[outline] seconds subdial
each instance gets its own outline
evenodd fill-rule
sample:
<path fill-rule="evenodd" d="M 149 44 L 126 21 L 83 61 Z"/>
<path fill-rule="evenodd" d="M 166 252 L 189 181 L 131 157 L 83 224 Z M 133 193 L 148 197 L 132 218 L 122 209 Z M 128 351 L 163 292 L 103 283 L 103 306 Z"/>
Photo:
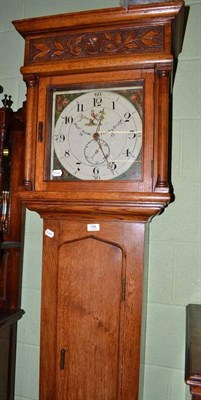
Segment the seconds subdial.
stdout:
<path fill-rule="evenodd" d="M 86 145 L 84 149 L 84 154 L 86 161 L 93 165 L 100 165 L 106 162 L 107 163 L 108 158 L 110 154 L 110 149 L 107 143 L 103 140 L 98 137 L 97 139 L 89 141 Z"/>

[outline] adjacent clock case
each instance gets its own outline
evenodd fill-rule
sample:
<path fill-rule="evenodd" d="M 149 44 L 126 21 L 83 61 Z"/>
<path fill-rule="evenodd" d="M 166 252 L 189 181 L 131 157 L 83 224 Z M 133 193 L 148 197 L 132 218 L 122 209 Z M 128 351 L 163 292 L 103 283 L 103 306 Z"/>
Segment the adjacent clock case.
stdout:
<path fill-rule="evenodd" d="M 8 98 L 4 100 L 4 107 L 0 108 L 0 126 L 1 144 L 2 144 L 0 157 L 1 169 L 0 175 L 1 193 L 1 206 L 0 221 L 1 243 L 0 272 L 0 307 L 7 309 L 17 310 L 20 306 L 21 298 L 21 263 L 23 242 L 24 217 L 22 204 L 20 200 L 16 195 L 18 188 L 22 183 L 23 175 L 24 151 L 25 125 L 25 103 L 24 107 L 15 112 L 8 106 L 11 102 L 9 95 L 9 101 Z"/>
<path fill-rule="evenodd" d="M 0 186 L 1 193 L 0 200 L 0 236 L 0 315 L 0 372 L 0 398 L 3 400 L 14 400 L 15 378 L 16 342 L 17 334 L 17 324 L 24 312 L 21 308 L 22 253 L 23 251 L 23 230 L 24 226 L 23 209 L 21 201 L 16 197 L 16 193 L 22 181 L 23 172 L 25 120 L 25 106 L 14 113 L 11 108 L 12 103 L 11 96 L 4 95 L 3 105 L 0 109 Z"/>

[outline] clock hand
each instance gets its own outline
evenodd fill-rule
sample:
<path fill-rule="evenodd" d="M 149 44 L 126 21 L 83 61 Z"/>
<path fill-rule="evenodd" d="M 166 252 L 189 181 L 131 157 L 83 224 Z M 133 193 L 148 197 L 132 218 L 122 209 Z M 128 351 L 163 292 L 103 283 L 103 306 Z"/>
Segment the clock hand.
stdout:
<path fill-rule="evenodd" d="M 89 157 L 93 160 L 95 156 L 99 153 L 100 148 L 99 148 L 94 152 L 93 156 Z"/>
<path fill-rule="evenodd" d="M 97 143 L 103 155 L 103 157 L 106 161 L 108 167 L 111 171 L 113 175 L 114 173 L 114 172 L 112 168 L 111 164 L 108 160 L 108 155 L 105 154 L 103 148 L 101 144 L 100 136 L 98 132 L 96 132 L 93 136 L 94 139 Z"/>

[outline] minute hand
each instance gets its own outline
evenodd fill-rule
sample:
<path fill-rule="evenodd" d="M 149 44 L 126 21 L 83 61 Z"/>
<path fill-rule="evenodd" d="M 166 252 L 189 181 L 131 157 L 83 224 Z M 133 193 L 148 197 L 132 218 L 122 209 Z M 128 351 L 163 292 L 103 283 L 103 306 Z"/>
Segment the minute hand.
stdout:
<path fill-rule="evenodd" d="M 95 137 L 97 138 L 94 138 L 98 144 L 99 147 L 102 153 L 104 158 L 106 161 L 108 167 L 111 171 L 114 175 L 114 173 L 113 170 L 109 161 L 108 160 L 108 156 L 106 155 L 105 154 L 101 144 L 101 141 L 99 137 Z"/>

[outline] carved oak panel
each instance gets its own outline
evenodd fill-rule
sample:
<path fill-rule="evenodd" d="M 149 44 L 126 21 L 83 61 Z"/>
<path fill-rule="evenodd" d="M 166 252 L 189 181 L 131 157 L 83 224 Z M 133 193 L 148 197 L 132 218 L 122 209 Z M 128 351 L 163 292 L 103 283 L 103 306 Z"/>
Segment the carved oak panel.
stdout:
<path fill-rule="evenodd" d="M 90 32 L 67 34 L 34 39 L 33 38 L 30 42 L 29 64 L 40 62 L 56 60 L 60 60 L 98 56 L 107 56 L 125 54 L 129 54 L 147 52 L 149 53 L 163 51 L 164 49 L 164 26 L 159 26 L 157 27 L 140 27 L 117 30 L 110 30 L 102 32 Z"/>

